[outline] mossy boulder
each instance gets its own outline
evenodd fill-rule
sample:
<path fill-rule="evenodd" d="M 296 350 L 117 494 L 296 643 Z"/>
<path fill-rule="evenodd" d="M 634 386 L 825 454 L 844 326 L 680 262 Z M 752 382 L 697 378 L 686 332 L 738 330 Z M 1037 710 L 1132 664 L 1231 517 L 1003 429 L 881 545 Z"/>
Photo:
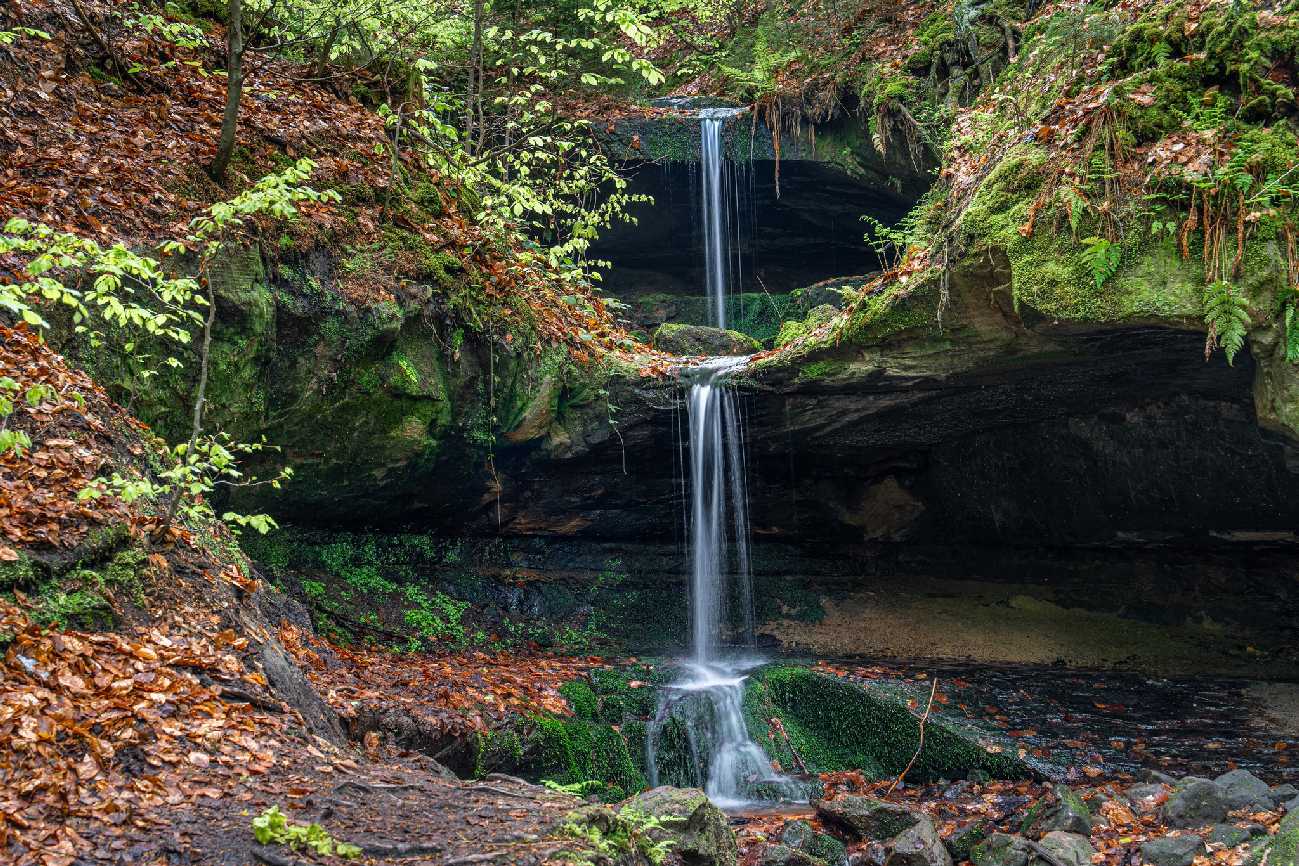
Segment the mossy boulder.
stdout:
<path fill-rule="evenodd" d="M 638 794 L 622 804 L 621 812 L 625 814 L 629 812 L 649 816 L 658 820 L 660 826 L 647 832 L 657 840 L 672 840 L 672 852 L 686 866 L 736 866 L 738 859 L 738 847 L 725 815 L 699 789 L 684 789 L 662 786 Z"/>
<path fill-rule="evenodd" d="M 634 759 L 629 749 L 627 739 L 610 724 L 576 718 L 549 716 L 538 716 L 519 720 L 506 728 L 480 733 L 475 744 L 474 774 L 480 776 L 493 772 L 506 772 L 520 775 L 532 781 L 548 780 L 567 785 L 590 783 L 591 791 L 607 801 L 617 801 L 647 785 L 640 767 L 639 755 Z"/>
<path fill-rule="evenodd" d="M 793 849 L 830 866 L 837 866 L 845 860 L 845 845 L 837 839 L 829 834 L 817 832 L 809 822 L 800 819 L 787 822 L 782 829 L 780 840 L 781 845 Z"/>
<path fill-rule="evenodd" d="M 793 665 L 767 667 L 751 676 L 745 699 L 745 710 L 751 736 L 763 743 L 783 767 L 798 766 L 799 760 L 813 773 L 858 769 L 873 779 L 895 776 L 911 761 L 919 742 L 919 718 L 908 702 L 918 699 L 909 692 L 883 685 L 851 682 Z M 955 720 L 932 714 L 926 723 L 925 744 L 907 777 L 918 781 L 963 777 L 976 770 L 995 778 L 1022 778 L 1034 776 L 1036 771 L 992 733 L 969 727 Z M 770 736 L 766 719 L 780 717 L 787 737 Z"/>
<path fill-rule="evenodd" d="M 783 322 L 774 339 L 774 345 L 778 348 L 785 346 L 805 337 L 817 328 L 831 322 L 836 316 L 838 312 L 837 308 L 829 304 L 823 304 L 813 308 L 803 320 L 788 320 Z"/>
<path fill-rule="evenodd" d="M 653 338 L 653 346 L 662 351 L 681 356 L 734 356 L 751 354 L 760 350 L 761 346 L 755 339 L 736 331 L 697 325 L 668 323 L 659 327 Z"/>
<path fill-rule="evenodd" d="M 1054 802 L 1032 811 L 1023 823 L 1022 832 L 1027 836 L 1040 838 L 1052 832 L 1063 832 L 1089 835 L 1092 831 L 1093 817 L 1086 803 L 1073 791 L 1065 785 L 1058 784 L 1053 787 Z"/>
<path fill-rule="evenodd" d="M 970 858 L 975 866 L 1026 866 L 1034 853 L 1026 840 L 1018 836 L 1002 833 L 994 833 L 973 848 Z"/>

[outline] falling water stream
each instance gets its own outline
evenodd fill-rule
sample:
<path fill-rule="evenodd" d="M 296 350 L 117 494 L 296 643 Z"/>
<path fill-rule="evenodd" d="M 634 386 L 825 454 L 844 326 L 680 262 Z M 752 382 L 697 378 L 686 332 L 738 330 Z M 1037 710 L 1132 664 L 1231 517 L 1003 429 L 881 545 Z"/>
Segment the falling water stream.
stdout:
<path fill-rule="evenodd" d="M 729 266 L 733 228 L 728 207 L 726 164 L 723 155 L 723 127 L 726 120 L 739 114 L 744 109 L 724 108 L 708 108 L 700 111 L 701 137 L 700 157 L 701 173 L 701 217 L 705 263 L 706 292 L 714 326 L 721 328 L 727 327 L 727 300 L 730 281 Z"/>
<path fill-rule="evenodd" d="M 716 357 L 688 370 L 690 516 L 689 531 L 691 656 L 684 664 L 689 676 L 663 690 L 647 739 L 647 766 L 652 784 L 659 784 L 658 750 L 661 730 L 671 719 L 680 723 L 689 749 L 688 783 L 701 785 L 710 798 L 722 808 L 741 808 L 756 800 L 797 799 L 803 795 L 801 784 L 772 770 L 768 755 L 749 737 L 742 709 L 746 672 L 761 663 L 754 653 L 752 585 L 748 549 L 749 534 L 742 426 L 737 399 L 725 380 L 748 361 L 745 357 Z M 736 110 L 708 108 L 701 113 L 702 220 L 706 261 L 707 291 L 716 326 L 725 327 L 729 247 L 721 140 L 721 124 Z"/>

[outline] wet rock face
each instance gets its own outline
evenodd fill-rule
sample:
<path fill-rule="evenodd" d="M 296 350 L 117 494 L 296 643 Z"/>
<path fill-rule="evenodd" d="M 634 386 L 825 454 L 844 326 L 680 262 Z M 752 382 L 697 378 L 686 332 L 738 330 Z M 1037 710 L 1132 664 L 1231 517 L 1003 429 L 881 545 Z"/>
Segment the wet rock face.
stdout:
<path fill-rule="evenodd" d="M 830 278 L 879 270 L 879 259 L 862 240 L 861 214 L 870 214 L 890 226 L 904 215 L 914 200 L 897 194 L 889 187 L 853 178 L 836 166 L 810 161 L 782 160 L 780 167 L 780 197 L 776 198 L 775 161 L 741 162 L 737 176 L 739 219 L 739 248 L 734 254 L 734 291 L 783 293 Z M 671 163 L 662 165 L 647 164 L 628 169 L 629 192 L 653 196 L 655 204 L 632 205 L 639 222 L 612 226 L 592 248 L 592 256 L 612 262 L 603 290 L 626 301 L 644 294 L 699 295 L 705 286 L 704 257 L 700 217 L 698 164 Z"/>

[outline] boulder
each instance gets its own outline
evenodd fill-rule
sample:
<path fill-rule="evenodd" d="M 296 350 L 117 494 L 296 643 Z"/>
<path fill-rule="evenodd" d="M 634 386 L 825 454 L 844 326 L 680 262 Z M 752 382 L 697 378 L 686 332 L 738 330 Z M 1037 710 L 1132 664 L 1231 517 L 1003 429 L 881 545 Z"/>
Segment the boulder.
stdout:
<path fill-rule="evenodd" d="M 1085 835 L 1060 831 L 1052 831 L 1044 836 L 1040 842 L 1041 847 L 1053 854 L 1064 866 L 1090 866 L 1092 857 L 1096 852 Z M 1042 858 L 1036 857 L 1034 866 L 1048 866 Z"/>
<path fill-rule="evenodd" d="M 757 866 L 826 866 L 825 861 L 816 858 L 803 851 L 784 844 L 767 845 L 761 852 L 757 861 Z"/>
<path fill-rule="evenodd" d="M 1299 796 L 1282 805 L 1287 813 L 1294 813 L 1299 812 Z"/>
<path fill-rule="evenodd" d="M 708 798 L 703 791 L 662 786 L 641 793 L 623 803 L 618 816 L 626 819 L 629 813 L 638 813 L 657 818 L 662 827 L 650 831 L 650 836 L 657 841 L 667 838 L 673 841 L 672 852 L 687 866 L 737 866 L 738 850 L 735 838 L 725 815 Z"/>
<path fill-rule="evenodd" d="M 781 844 L 800 850 L 808 850 L 812 844 L 813 838 L 817 835 L 810 823 L 804 820 L 790 820 L 783 825 L 780 837 Z"/>
<path fill-rule="evenodd" d="M 1191 866 L 1197 854 L 1203 851 L 1204 843 L 1198 836 L 1190 834 L 1179 836 L 1167 836 L 1153 839 L 1142 844 L 1141 849 L 1142 859 L 1151 866 Z"/>
<path fill-rule="evenodd" d="M 823 861 L 829 866 L 838 866 L 845 861 L 845 846 L 838 840 L 827 834 L 817 832 L 806 820 L 791 820 L 784 825 L 780 839 L 781 844 L 805 853 L 816 859 Z"/>
<path fill-rule="evenodd" d="M 1245 769 L 1236 769 L 1222 775 L 1214 780 L 1221 790 L 1229 810 L 1243 809 L 1268 810 L 1274 806 L 1269 785 Z"/>
<path fill-rule="evenodd" d="M 1217 843 L 1229 848 L 1233 848 L 1260 835 L 1266 835 L 1266 828 L 1259 824 L 1249 824 L 1242 826 L 1224 823 L 1215 825 L 1210 834 L 1208 841 L 1212 843 Z"/>
<path fill-rule="evenodd" d="M 760 351 L 761 345 L 755 340 L 740 332 L 698 325 L 670 323 L 660 326 L 653 336 L 653 347 L 662 351 L 681 356 L 727 356 L 748 355 Z"/>
<path fill-rule="evenodd" d="M 817 812 L 827 823 L 844 828 L 863 840 L 884 840 L 891 839 L 925 819 L 923 815 L 901 806 L 860 795 L 841 795 L 831 800 L 820 800 L 814 804 Z"/>
<path fill-rule="evenodd" d="M 1274 804 L 1281 804 L 1299 798 L 1299 788 L 1292 784 L 1287 783 L 1272 787 L 1269 792 L 1269 796 Z"/>
<path fill-rule="evenodd" d="M 1171 827 L 1182 828 L 1198 827 L 1221 822 L 1227 815 L 1228 805 L 1221 789 L 1214 781 L 1202 778 L 1188 777 L 1170 795 L 1163 807 L 1163 818 Z"/>
<path fill-rule="evenodd" d="M 887 857 L 886 862 L 887 866 L 952 866 L 952 859 L 933 824 L 927 817 L 921 816 L 917 822 L 897 835 L 886 844 Z"/>
<path fill-rule="evenodd" d="M 970 859 L 974 848 L 989 837 L 991 823 L 985 819 L 977 819 L 954 833 L 944 841 L 955 862 L 959 862 Z"/>
<path fill-rule="evenodd" d="M 1125 796 L 1132 808 L 1140 814 L 1154 812 L 1159 806 L 1169 789 L 1164 783 L 1148 783 L 1132 786 L 1124 792 Z"/>
<path fill-rule="evenodd" d="M 970 859 L 977 866 L 1028 866 L 1029 860 L 1033 853 L 1028 841 L 1019 836 L 1001 833 L 994 833 L 973 848 Z"/>
<path fill-rule="evenodd" d="M 1055 802 L 1048 805 L 1040 804 L 1029 812 L 1022 825 L 1022 832 L 1027 836 L 1040 838 L 1048 833 L 1056 831 L 1080 834 L 1085 836 L 1090 834 L 1094 823 L 1090 810 L 1078 795 L 1065 785 L 1059 784 L 1054 786 Z"/>

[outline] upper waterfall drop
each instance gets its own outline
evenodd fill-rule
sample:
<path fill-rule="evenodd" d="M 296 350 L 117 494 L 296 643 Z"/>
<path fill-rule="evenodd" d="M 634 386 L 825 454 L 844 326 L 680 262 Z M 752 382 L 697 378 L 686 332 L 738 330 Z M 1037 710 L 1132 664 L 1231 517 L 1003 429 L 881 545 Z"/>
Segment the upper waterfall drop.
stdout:
<path fill-rule="evenodd" d="M 723 127 L 726 120 L 743 113 L 744 109 L 728 108 L 704 108 L 699 113 L 701 132 L 700 162 L 701 166 L 701 217 L 705 262 L 706 292 L 714 327 L 727 328 L 727 302 L 730 286 L 729 258 L 733 247 L 731 240 L 735 229 L 728 206 L 726 162 L 723 155 Z"/>

